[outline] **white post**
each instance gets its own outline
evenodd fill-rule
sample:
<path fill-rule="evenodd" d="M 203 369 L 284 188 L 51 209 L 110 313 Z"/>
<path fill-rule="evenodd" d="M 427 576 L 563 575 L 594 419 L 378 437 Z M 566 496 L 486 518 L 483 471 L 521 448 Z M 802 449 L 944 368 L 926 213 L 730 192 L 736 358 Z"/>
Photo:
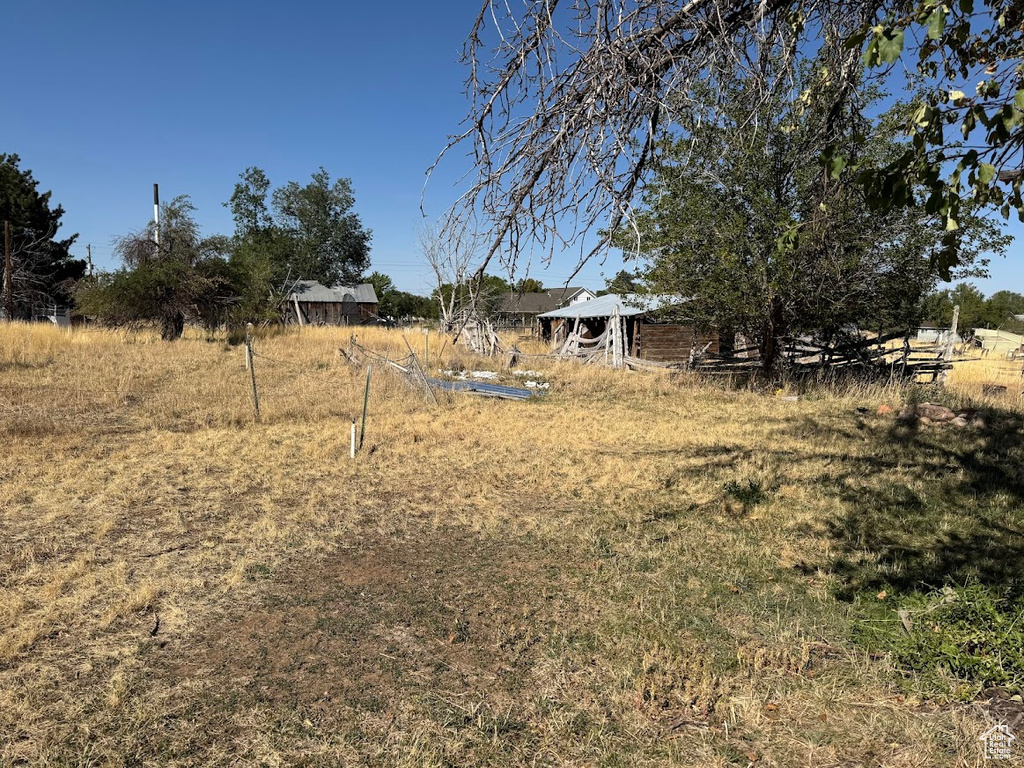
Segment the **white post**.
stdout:
<path fill-rule="evenodd" d="M 154 183 L 153 188 L 154 210 L 154 221 L 155 225 L 154 236 L 154 240 L 157 246 L 159 246 L 160 240 L 160 222 L 159 199 L 158 184 Z"/>
<path fill-rule="evenodd" d="M 351 422 L 350 443 L 350 458 L 354 459 L 355 455 L 356 445 L 356 422 L 354 418 Z"/>

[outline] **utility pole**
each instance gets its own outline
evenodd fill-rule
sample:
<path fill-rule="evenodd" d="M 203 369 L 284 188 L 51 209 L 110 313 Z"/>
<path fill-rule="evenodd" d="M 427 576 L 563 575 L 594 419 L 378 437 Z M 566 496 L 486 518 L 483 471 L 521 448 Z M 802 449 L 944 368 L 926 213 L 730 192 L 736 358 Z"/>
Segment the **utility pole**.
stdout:
<path fill-rule="evenodd" d="M 93 264 L 91 256 L 91 244 L 87 244 L 87 253 L 88 275 L 91 278 L 93 275 Z"/>
<path fill-rule="evenodd" d="M 154 234 L 154 241 L 159 248 L 160 238 L 160 222 L 159 199 L 159 195 L 158 184 L 154 182 L 153 187 L 154 215 L 154 221 L 155 225 Z"/>
<path fill-rule="evenodd" d="M 4 272 L 4 284 L 5 304 L 8 322 L 12 322 L 14 318 L 13 285 L 13 270 L 10 240 L 10 222 L 5 220 L 4 225 L 4 247 L 5 251 Z"/>

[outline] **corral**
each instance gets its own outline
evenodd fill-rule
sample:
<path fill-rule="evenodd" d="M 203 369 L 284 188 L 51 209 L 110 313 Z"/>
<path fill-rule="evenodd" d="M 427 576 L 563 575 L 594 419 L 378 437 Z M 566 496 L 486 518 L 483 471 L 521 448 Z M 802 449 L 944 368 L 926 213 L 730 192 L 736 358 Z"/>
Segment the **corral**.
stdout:
<path fill-rule="evenodd" d="M 903 601 L 948 580 L 1002 590 L 1024 577 L 1021 403 L 1016 386 L 997 398 L 981 394 L 987 381 L 1019 382 L 1020 370 L 980 360 L 952 372 L 949 391 L 926 394 L 989 412 L 982 427 L 906 426 L 886 412 L 918 390 L 872 387 L 818 391 L 814 397 L 731 389 L 676 372 L 637 372 L 537 358 L 528 374 L 551 384 L 548 396 L 520 402 L 441 395 L 436 406 L 399 374 L 375 367 L 364 449 L 349 459 L 349 427 L 363 406 L 365 373 L 338 356 L 352 329 L 300 328 L 258 334 L 254 344 L 263 415 L 255 423 L 242 348 L 190 332 L 180 343 L 161 343 L 155 335 L 14 325 L 0 328 L 0 526 L 0 765 L 681 765 L 884 765 L 899 768 L 981 764 L 979 735 L 996 719 L 1010 723 L 1019 713 L 1012 701 L 971 700 L 978 688 L 952 677 L 948 691 L 903 668 L 885 647 L 858 640 L 865 628 L 899 628 Z M 358 343 L 394 361 L 419 348 L 428 371 L 486 368 L 491 361 L 457 350 L 427 351 L 422 336 L 356 328 Z M 517 381 L 514 371 L 495 370 L 499 381 Z"/>

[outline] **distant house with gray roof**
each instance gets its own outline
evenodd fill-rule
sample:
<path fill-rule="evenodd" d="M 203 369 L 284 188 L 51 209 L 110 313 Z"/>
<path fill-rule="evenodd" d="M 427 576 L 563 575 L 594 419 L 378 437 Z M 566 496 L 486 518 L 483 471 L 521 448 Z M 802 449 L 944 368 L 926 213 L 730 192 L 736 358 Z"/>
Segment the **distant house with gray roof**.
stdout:
<path fill-rule="evenodd" d="M 354 286 L 343 286 L 327 287 L 318 282 L 309 280 L 300 280 L 295 283 L 289 297 L 289 305 L 292 312 L 292 319 L 302 325 L 357 325 L 373 322 L 377 319 L 378 299 L 372 284 L 367 283 Z"/>
<path fill-rule="evenodd" d="M 596 294 L 583 287 L 566 287 L 538 292 L 520 293 L 513 291 L 503 296 L 495 311 L 495 323 L 500 328 L 525 328 L 536 327 L 538 316 L 546 312 L 596 299 Z"/>

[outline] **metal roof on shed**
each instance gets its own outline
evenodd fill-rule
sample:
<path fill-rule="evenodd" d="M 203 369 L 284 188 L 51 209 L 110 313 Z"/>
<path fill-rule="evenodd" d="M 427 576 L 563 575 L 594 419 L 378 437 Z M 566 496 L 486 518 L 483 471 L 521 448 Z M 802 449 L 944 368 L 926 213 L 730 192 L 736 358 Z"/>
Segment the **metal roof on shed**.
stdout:
<path fill-rule="evenodd" d="M 539 318 L 584 318 L 610 317 L 617 306 L 621 316 L 627 317 L 639 315 L 682 304 L 686 301 L 683 297 L 670 295 L 608 294 L 589 300 L 541 314 Z"/>
<path fill-rule="evenodd" d="M 293 293 L 300 301 L 318 303 L 343 303 L 347 301 L 358 303 L 379 303 L 372 284 L 362 284 L 355 286 L 338 286 L 329 288 L 315 281 L 300 280 L 295 283 Z"/>

